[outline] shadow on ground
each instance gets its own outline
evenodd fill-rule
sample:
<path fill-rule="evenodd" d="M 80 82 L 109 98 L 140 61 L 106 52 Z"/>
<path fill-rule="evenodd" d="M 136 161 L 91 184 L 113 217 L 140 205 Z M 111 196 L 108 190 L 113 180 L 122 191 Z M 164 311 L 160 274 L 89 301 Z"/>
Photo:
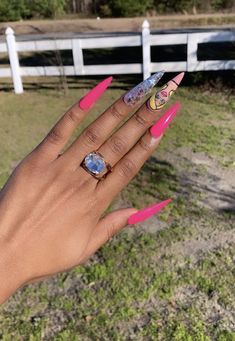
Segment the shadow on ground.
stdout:
<path fill-rule="evenodd" d="M 162 159 L 152 156 L 145 164 L 137 177 L 133 181 L 134 186 L 138 189 L 144 191 L 144 194 L 156 197 L 156 192 L 161 200 L 165 194 L 165 196 L 177 193 L 177 196 L 182 198 L 187 201 L 193 201 L 196 199 L 199 204 L 207 208 L 220 212 L 235 214 L 235 189 L 233 184 L 233 180 L 235 176 L 234 171 L 219 170 L 218 166 L 211 161 L 211 165 L 207 167 L 207 171 L 202 173 L 198 170 L 197 165 L 193 165 L 186 157 L 181 156 L 181 160 L 177 155 L 177 169 L 174 163 L 170 162 L 170 159 L 174 159 L 173 155 L 168 153 L 169 159 Z M 231 174 L 226 178 L 226 172 Z"/>

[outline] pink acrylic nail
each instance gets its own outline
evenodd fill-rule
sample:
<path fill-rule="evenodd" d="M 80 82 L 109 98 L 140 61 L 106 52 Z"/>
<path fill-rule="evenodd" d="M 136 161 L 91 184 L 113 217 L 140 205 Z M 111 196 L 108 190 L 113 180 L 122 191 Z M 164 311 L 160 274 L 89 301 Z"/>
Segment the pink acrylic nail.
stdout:
<path fill-rule="evenodd" d="M 110 84 L 112 81 L 112 76 L 110 76 L 99 83 L 82 98 L 79 103 L 79 107 L 83 110 L 89 110 L 94 104 L 101 96 Z"/>
<path fill-rule="evenodd" d="M 156 138 L 160 137 L 164 132 L 167 128 L 173 119 L 177 112 L 180 108 L 181 106 L 179 102 L 177 102 L 169 108 L 157 122 L 150 128 L 150 132 L 153 137 Z"/>
<path fill-rule="evenodd" d="M 141 210 L 140 210 L 132 215 L 128 218 L 128 224 L 136 224 L 136 223 L 144 221 L 158 212 L 162 209 L 169 203 L 171 202 L 171 199 L 168 199 L 161 202 L 150 206 Z"/>
<path fill-rule="evenodd" d="M 178 87 L 181 82 L 185 74 L 185 72 L 182 72 L 176 76 L 172 79 L 171 80 L 172 82 L 173 80 L 174 84 L 175 82 Z"/>

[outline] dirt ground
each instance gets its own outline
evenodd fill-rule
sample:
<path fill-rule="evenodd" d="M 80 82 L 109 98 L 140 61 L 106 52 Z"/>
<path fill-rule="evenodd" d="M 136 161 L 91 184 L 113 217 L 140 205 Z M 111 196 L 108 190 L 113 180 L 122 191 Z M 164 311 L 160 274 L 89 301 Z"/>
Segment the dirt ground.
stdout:
<path fill-rule="evenodd" d="M 101 18 L 100 20 L 94 19 L 90 19 L 72 18 L 60 20 L 36 20 L 13 22 L 0 23 L 0 34 L 4 34 L 6 27 L 11 26 L 18 35 L 29 34 L 41 34 L 61 32 L 77 32 L 81 33 L 98 32 L 114 32 L 118 31 L 122 32 L 127 31 L 141 31 L 141 26 L 145 18 L 143 17 L 137 17 L 135 18 Z M 233 13 L 228 14 L 219 13 L 215 14 L 180 15 L 169 15 L 153 17 L 147 17 L 150 24 L 151 30 L 160 29 L 204 27 L 212 26 L 227 27 L 235 26 L 235 14 Z"/>

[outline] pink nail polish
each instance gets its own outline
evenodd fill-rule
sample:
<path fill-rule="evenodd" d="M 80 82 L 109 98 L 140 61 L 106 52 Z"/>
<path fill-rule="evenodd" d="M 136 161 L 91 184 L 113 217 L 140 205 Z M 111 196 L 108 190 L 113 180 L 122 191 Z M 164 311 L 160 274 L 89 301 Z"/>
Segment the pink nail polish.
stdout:
<path fill-rule="evenodd" d="M 158 212 L 162 209 L 169 203 L 171 202 L 171 199 L 168 199 L 161 202 L 150 206 L 141 210 L 140 210 L 132 215 L 128 218 L 128 224 L 136 224 L 136 223 L 144 221 Z"/>
<path fill-rule="evenodd" d="M 160 137 L 164 132 L 167 128 L 173 119 L 177 112 L 180 108 L 181 106 L 179 102 L 177 102 L 169 108 L 157 122 L 150 128 L 150 132 L 153 137 L 156 138 Z"/>
<path fill-rule="evenodd" d="M 181 82 L 185 74 L 185 72 L 181 72 L 181 73 L 174 77 L 171 81 L 174 81 L 172 82 L 176 83 L 176 84 L 178 87 Z"/>
<path fill-rule="evenodd" d="M 79 107 L 83 110 L 89 110 L 94 104 L 101 96 L 110 84 L 112 81 L 112 76 L 110 76 L 99 83 L 82 98 L 79 103 Z"/>

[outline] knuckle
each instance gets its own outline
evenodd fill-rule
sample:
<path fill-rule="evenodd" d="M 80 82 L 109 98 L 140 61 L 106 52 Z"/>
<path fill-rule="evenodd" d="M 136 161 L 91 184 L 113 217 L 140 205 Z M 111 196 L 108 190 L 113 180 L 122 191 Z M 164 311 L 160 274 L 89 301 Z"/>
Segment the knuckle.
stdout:
<path fill-rule="evenodd" d="M 53 144 L 57 145 L 60 144 L 63 139 L 63 135 L 62 134 L 59 130 L 54 127 L 49 133 L 48 132 L 47 138 L 46 140 Z"/>
<path fill-rule="evenodd" d="M 99 144 L 101 140 L 101 139 L 96 129 L 92 128 L 89 128 L 85 129 L 85 130 L 83 134 L 84 140 L 85 138 L 85 143 L 89 146 L 93 146 Z"/>
<path fill-rule="evenodd" d="M 21 165 L 21 168 L 23 165 L 23 168 L 27 171 L 28 169 L 31 173 L 32 169 L 40 169 L 42 165 L 41 161 L 41 157 L 40 156 L 37 152 L 33 151 L 24 159 Z"/>
<path fill-rule="evenodd" d="M 110 139 L 110 147 L 112 151 L 116 154 L 123 154 L 126 150 L 126 145 L 124 141 L 120 138 L 116 136 L 115 136 Z"/>
<path fill-rule="evenodd" d="M 73 108 L 67 112 L 67 118 L 71 121 L 76 124 L 79 122 L 79 116 L 77 110 L 76 110 Z"/>
<path fill-rule="evenodd" d="M 122 177 L 129 178 L 133 177 L 136 173 L 137 171 L 137 167 L 133 161 L 129 159 L 125 159 L 120 163 L 119 173 Z"/>
<path fill-rule="evenodd" d="M 107 230 L 107 240 L 111 240 L 114 235 L 115 235 L 116 231 L 116 225 L 113 223 L 112 223 L 109 225 L 108 226 L 106 230 Z"/>
<path fill-rule="evenodd" d="M 32 154 L 28 154 L 23 160 L 17 164 L 14 170 L 14 172 L 16 176 L 17 179 L 21 181 L 27 181 L 35 175 L 39 173 L 37 172 L 40 171 L 41 165 L 38 158 L 34 155 Z"/>
<path fill-rule="evenodd" d="M 110 109 L 111 111 L 111 115 L 118 119 L 119 120 L 123 119 L 124 118 L 124 114 L 122 113 L 121 112 L 119 108 L 118 109 L 117 105 L 113 105 Z"/>
<path fill-rule="evenodd" d="M 147 152 L 151 151 L 152 147 L 151 149 L 151 144 L 149 142 L 145 141 L 146 140 L 142 137 L 139 141 L 139 145 L 143 150 Z"/>
<path fill-rule="evenodd" d="M 137 113 L 138 114 L 136 114 L 133 116 L 138 125 L 146 127 L 144 126 L 147 126 L 148 122 L 147 123 L 146 119 L 144 119 L 141 115 Z"/>

